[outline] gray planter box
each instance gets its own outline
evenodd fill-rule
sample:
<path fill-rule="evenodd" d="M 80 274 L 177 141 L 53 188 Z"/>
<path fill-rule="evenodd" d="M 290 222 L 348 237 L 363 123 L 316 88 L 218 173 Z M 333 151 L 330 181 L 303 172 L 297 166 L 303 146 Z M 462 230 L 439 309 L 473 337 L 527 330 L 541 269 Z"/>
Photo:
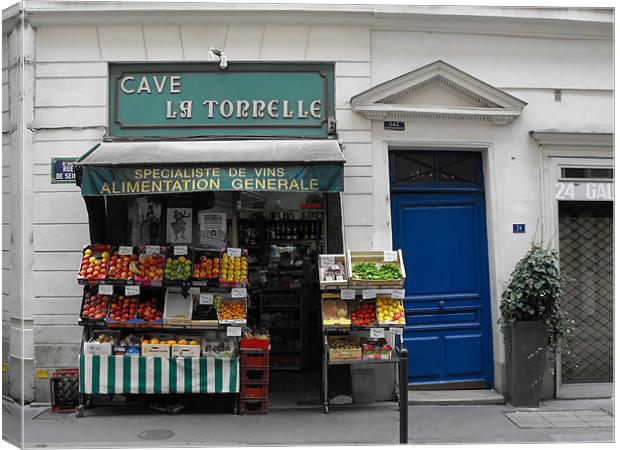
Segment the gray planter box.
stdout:
<path fill-rule="evenodd" d="M 506 384 L 504 394 L 508 403 L 516 407 L 538 407 L 540 403 L 542 386 L 547 354 L 547 336 L 544 321 L 516 321 L 507 331 L 505 346 L 506 352 Z"/>

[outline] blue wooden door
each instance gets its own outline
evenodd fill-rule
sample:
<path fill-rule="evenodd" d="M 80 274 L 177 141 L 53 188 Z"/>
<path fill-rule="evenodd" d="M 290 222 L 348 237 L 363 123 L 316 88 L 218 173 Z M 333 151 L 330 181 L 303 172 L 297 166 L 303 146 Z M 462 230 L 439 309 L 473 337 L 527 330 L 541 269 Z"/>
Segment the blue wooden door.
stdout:
<path fill-rule="evenodd" d="M 442 173 L 442 161 L 447 157 L 426 153 L 432 157 L 427 161 L 431 174 L 423 175 L 423 182 L 419 182 L 419 170 L 409 171 L 405 174 L 415 173 L 412 178 L 398 178 L 397 171 L 393 170 L 391 200 L 393 235 L 393 248 L 402 248 L 407 271 L 405 306 L 407 317 L 405 343 L 409 353 L 409 380 L 411 384 L 438 384 L 473 387 L 492 387 L 492 350 L 485 206 L 479 154 L 471 154 L 471 173 L 453 165 L 447 173 L 456 172 L 457 176 L 451 178 Z M 398 166 L 397 155 L 390 162 Z M 459 153 L 459 158 L 464 158 L 465 153 Z"/>

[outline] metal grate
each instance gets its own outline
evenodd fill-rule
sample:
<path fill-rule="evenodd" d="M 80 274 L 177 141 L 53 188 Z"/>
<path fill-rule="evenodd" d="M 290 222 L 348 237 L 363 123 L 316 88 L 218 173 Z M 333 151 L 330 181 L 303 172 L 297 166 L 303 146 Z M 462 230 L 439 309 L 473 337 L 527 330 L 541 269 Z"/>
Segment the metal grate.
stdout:
<path fill-rule="evenodd" d="M 562 383 L 597 382 L 611 382 L 613 376 L 613 202 L 593 202 L 561 201 L 559 205 L 560 264 L 563 275 L 569 280 L 564 290 L 567 316 L 575 322 L 574 334 L 568 338 L 568 349 L 572 354 L 572 359 L 565 354 L 562 358 Z"/>

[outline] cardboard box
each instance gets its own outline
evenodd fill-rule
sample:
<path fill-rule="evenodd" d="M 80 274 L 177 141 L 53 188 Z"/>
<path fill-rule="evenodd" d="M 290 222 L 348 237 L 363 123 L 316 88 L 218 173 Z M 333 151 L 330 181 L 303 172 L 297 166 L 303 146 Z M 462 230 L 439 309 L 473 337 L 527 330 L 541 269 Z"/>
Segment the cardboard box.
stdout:
<path fill-rule="evenodd" d="M 170 358 L 170 345 L 166 344 L 150 344 L 142 343 L 142 356 L 157 357 L 161 357 Z"/>
<path fill-rule="evenodd" d="M 112 343 L 85 342 L 84 345 L 84 355 L 112 355 Z"/>
<path fill-rule="evenodd" d="M 201 353 L 201 345 L 182 345 L 176 344 L 172 345 L 171 352 L 171 356 L 176 358 L 189 357 L 200 357 Z"/>

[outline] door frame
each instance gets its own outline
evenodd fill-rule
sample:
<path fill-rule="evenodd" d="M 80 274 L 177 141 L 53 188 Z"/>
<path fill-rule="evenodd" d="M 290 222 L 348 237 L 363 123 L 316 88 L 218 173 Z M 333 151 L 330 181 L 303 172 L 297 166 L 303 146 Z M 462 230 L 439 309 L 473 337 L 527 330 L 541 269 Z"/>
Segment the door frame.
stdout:
<path fill-rule="evenodd" d="M 375 247 L 393 248 L 391 197 L 389 170 L 389 153 L 393 151 L 422 151 L 477 152 L 481 153 L 485 204 L 485 220 L 487 243 L 488 290 L 489 294 L 492 370 L 493 387 L 498 391 L 502 391 L 504 381 L 503 370 L 505 355 L 502 335 L 497 323 L 499 316 L 499 294 L 501 287 L 497 281 L 497 273 L 502 271 L 498 265 L 501 260 L 500 247 L 500 233 L 497 225 L 499 210 L 497 180 L 495 175 L 497 164 L 493 143 L 486 141 L 406 140 L 385 139 L 372 141 L 372 162 L 375 173 L 383 175 L 374 177 L 374 192 L 384 192 L 385 196 L 373 195 L 374 225 L 385 224 L 386 239 L 384 243 L 380 242 L 378 247 L 376 234 L 373 240 Z M 372 123 L 374 132 L 385 138 L 382 122 Z"/>
<path fill-rule="evenodd" d="M 557 187 L 561 174 L 561 168 L 575 166 L 582 167 L 613 168 L 613 156 L 605 152 L 592 155 L 577 156 L 574 152 L 566 153 L 543 149 L 542 157 L 543 163 L 543 185 L 542 194 L 543 208 L 544 242 L 550 242 L 553 248 L 559 252 L 559 219 L 558 205 L 559 201 L 556 197 Z M 561 353 L 558 349 L 556 353 L 555 374 L 555 383 L 556 397 L 568 399 L 575 398 L 605 398 L 613 396 L 613 382 L 601 383 L 578 383 L 562 384 Z M 595 200 L 582 200 L 586 201 L 597 201 Z"/>

